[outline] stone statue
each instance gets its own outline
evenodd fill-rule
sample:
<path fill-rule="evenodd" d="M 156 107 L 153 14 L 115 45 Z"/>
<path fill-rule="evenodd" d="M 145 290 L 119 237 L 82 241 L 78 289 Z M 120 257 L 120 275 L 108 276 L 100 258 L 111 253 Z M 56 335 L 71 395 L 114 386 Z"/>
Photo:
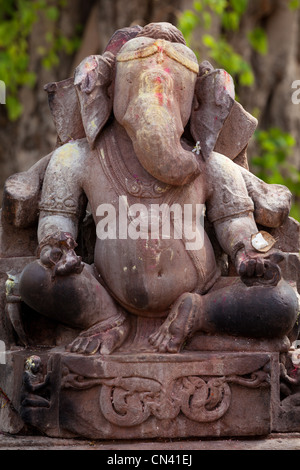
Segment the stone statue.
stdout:
<path fill-rule="evenodd" d="M 99 358 L 118 352 L 179 353 L 187 348 L 201 351 L 206 338 L 218 337 L 243 338 L 266 341 L 288 338 L 293 342 L 298 336 L 297 316 L 299 311 L 297 285 L 284 278 L 279 264 L 285 260 L 273 231 L 287 223 L 292 197 L 288 189 L 279 185 L 268 185 L 253 175 L 247 165 L 247 146 L 258 122 L 235 101 L 233 80 L 224 70 L 215 70 L 206 60 L 200 64 L 192 50 L 187 47 L 180 31 L 168 23 L 154 23 L 143 27 L 126 28 L 116 32 L 102 55 L 88 57 L 77 67 L 74 78 L 45 86 L 58 135 L 57 148 L 23 176 L 15 175 L 6 182 L 2 215 L 9 224 L 21 228 L 36 224 L 38 214 L 37 238 L 38 244 L 37 258 L 27 263 L 18 276 L 19 296 L 24 305 L 40 315 L 73 330 L 71 341 L 63 337 L 64 357 L 74 354 Z M 93 373 L 79 373 L 73 363 L 65 367 L 66 383 L 78 384 L 83 380 L 80 390 L 96 385 L 109 393 L 108 378 L 100 378 Z M 87 220 L 91 221 L 96 237 L 90 244 L 89 262 L 80 254 L 80 234 Z M 195 379 L 191 378 L 181 381 L 179 396 L 186 397 L 203 387 L 203 379 Z M 228 384 L 217 378 L 219 390 L 226 390 L 226 411 L 230 402 Z M 126 378 L 113 380 L 110 375 L 109 384 L 136 384 Z M 229 383 L 253 383 L 230 375 Z M 160 397 L 160 386 L 155 385 L 151 396 Z M 147 395 L 148 379 L 143 379 L 143 393 Z M 160 416 L 152 402 L 147 409 Z M 167 403 L 169 399 L 166 392 L 160 403 Z M 187 383 L 193 392 L 184 392 Z M 186 407 L 179 403 L 177 413 Z M 193 419 L 191 410 L 184 413 Z"/>
<path fill-rule="evenodd" d="M 49 401 L 47 398 L 47 386 L 50 381 L 50 374 L 47 374 L 45 378 L 40 368 L 42 364 L 40 357 L 35 355 L 28 358 L 25 363 L 25 368 L 23 376 L 23 388 L 22 392 L 21 401 L 22 406 L 41 407 L 49 407 Z"/>

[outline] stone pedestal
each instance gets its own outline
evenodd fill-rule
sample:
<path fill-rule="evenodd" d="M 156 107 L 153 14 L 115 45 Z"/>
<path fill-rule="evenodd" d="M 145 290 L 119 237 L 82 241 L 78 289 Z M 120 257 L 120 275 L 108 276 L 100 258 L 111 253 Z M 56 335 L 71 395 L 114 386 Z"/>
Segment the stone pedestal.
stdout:
<path fill-rule="evenodd" d="M 179 438 L 207 436 L 253 436 L 266 435 L 271 432 L 278 381 L 278 354 L 263 352 L 242 353 L 188 352 L 172 355 L 148 354 L 117 354 L 106 357 L 96 356 L 90 357 L 64 353 L 56 348 L 50 350 L 21 350 L 9 353 L 8 363 L 13 364 L 14 393 L 11 404 L 19 413 L 25 425 L 30 425 L 48 436 L 57 437 L 83 437 L 97 439 L 124 439 Z M 25 385 L 24 361 L 33 354 L 42 358 L 43 378 L 50 377 L 35 391 L 28 391 Z"/>

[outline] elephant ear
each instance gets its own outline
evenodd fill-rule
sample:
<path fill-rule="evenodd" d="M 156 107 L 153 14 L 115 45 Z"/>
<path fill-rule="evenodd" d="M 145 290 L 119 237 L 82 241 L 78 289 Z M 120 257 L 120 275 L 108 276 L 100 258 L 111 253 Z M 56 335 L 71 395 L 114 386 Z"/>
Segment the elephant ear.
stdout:
<path fill-rule="evenodd" d="M 103 55 L 93 56 L 88 57 L 82 61 L 75 71 L 74 84 L 76 88 L 84 130 L 89 144 L 93 149 L 97 137 L 112 113 L 113 103 L 113 94 L 112 90 L 115 64 L 115 57 L 123 45 L 138 34 L 142 28 L 137 25 L 131 27 L 120 29 L 115 32 L 108 43 L 106 47 Z"/>
<path fill-rule="evenodd" d="M 52 82 L 45 85 L 44 88 L 48 95 L 48 101 L 57 134 L 57 145 L 62 145 L 70 141 L 85 137 L 85 133 L 83 125 L 78 101 L 73 78 L 69 78 L 59 82 Z"/>
<path fill-rule="evenodd" d="M 48 95 L 49 106 L 53 118 L 58 137 L 58 144 L 61 145 L 70 141 L 86 137 L 91 147 L 93 147 L 97 136 L 108 119 L 112 110 L 112 99 L 108 94 L 108 88 L 112 81 L 111 62 L 115 60 L 111 53 L 107 53 L 102 56 L 91 56 L 83 60 L 77 68 L 75 72 L 75 77 L 58 82 L 53 82 L 43 86 Z"/>
<path fill-rule="evenodd" d="M 58 145 L 64 144 L 71 140 L 74 140 L 86 137 L 92 149 L 93 148 L 97 137 L 109 118 L 112 111 L 112 91 L 115 62 L 115 56 L 123 45 L 129 40 L 135 37 L 142 29 L 139 25 L 121 29 L 115 32 L 106 47 L 103 55 L 92 55 L 83 60 L 75 70 L 75 76 L 59 82 L 48 83 L 44 88 L 48 94 L 49 105 L 52 115 L 58 136 Z"/>
<path fill-rule="evenodd" d="M 190 126 L 190 131 L 192 136 L 195 141 L 200 143 L 201 151 L 204 159 L 207 159 L 214 149 L 221 130 L 233 106 L 235 95 L 233 79 L 225 70 L 215 69 L 208 62 L 204 61 L 200 66 L 199 76 L 196 81 L 194 104 L 191 115 Z"/>
<path fill-rule="evenodd" d="M 107 52 L 102 56 L 90 56 L 83 60 L 76 69 L 74 79 L 74 84 L 77 94 L 82 122 L 87 140 L 93 149 L 96 139 L 109 117 L 112 111 L 112 94 L 108 92 L 112 82 L 114 62 L 114 58 L 113 54 Z"/>
<path fill-rule="evenodd" d="M 64 144 L 70 141 L 86 137 L 92 149 L 95 143 L 96 138 L 110 116 L 112 109 L 112 97 L 109 96 L 108 89 L 112 81 L 112 63 L 114 63 L 114 56 L 108 52 L 101 56 L 91 56 L 83 60 L 77 68 L 75 72 L 75 77 L 58 82 L 54 82 L 47 84 L 44 88 L 48 95 L 49 106 L 54 122 L 58 137 L 58 145 Z"/>
<path fill-rule="evenodd" d="M 235 101 L 229 115 L 224 124 L 216 142 L 215 151 L 223 154 L 239 165 L 249 170 L 247 155 L 247 150 L 249 142 L 257 127 L 258 123 L 257 119 L 245 110 L 240 103 Z"/>

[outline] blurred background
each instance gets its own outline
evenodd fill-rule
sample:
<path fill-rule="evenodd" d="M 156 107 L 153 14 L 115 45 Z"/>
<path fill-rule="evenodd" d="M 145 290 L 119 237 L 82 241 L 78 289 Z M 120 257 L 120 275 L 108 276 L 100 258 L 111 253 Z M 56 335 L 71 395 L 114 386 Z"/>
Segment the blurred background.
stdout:
<path fill-rule="evenodd" d="M 101 53 L 115 30 L 135 24 L 144 25 L 151 22 L 167 21 L 176 25 L 183 33 L 189 46 L 197 53 L 199 61 L 208 60 L 217 68 L 225 68 L 235 80 L 237 99 L 245 108 L 259 120 L 259 126 L 251 142 L 248 152 L 251 170 L 261 178 L 270 183 L 286 184 L 293 194 L 292 216 L 300 221 L 300 0 L 91 0 L 0 0 L 0 78 L 6 85 L 6 103 L 0 105 L 0 195 L 5 180 L 11 174 L 29 169 L 38 160 L 53 150 L 56 144 L 56 135 L 48 105 L 47 95 L 43 88 L 49 82 L 62 80 L 72 76 L 77 65 L 88 55 Z"/>

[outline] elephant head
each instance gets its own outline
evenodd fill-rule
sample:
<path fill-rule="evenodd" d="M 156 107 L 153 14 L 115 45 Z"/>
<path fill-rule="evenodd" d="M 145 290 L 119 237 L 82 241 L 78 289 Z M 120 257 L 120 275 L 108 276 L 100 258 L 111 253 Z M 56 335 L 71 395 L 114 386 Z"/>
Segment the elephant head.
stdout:
<path fill-rule="evenodd" d="M 199 171 L 197 159 L 191 150 L 185 150 L 181 144 L 181 138 L 190 117 L 194 94 L 195 85 L 199 68 L 196 57 L 192 51 L 182 44 L 142 36 L 131 40 L 123 46 L 117 57 L 113 110 L 115 118 L 126 130 L 132 141 L 137 158 L 145 169 L 153 176 L 159 180 L 172 185 L 182 185 L 191 180 Z"/>
<path fill-rule="evenodd" d="M 72 138 L 86 137 L 92 149 L 107 120 L 113 117 L 124 127 L 131 140 L 138 159 L 147 172 L 159 180 L 171 185 L 183 185 L 194 179 L 200 170 L 199 159 L 206 159 L 214 149 L 225 121 L 229 119 L 234 102 L 234 88 L 232 78 L 224 70 L 216 70 L 207 62 L 202 62 L 199 67 L 196 55 L 187 47 L 180 31 L 174 26 L 168 23 L 152 23 L 142 28 L 138 26 L 119 30 L 115 33 L 101 56 L 90 56 L 77 67 L 74 79 L 70 79 L 67 88 L 65 80 L 63 93 L 59 93 L 59 83 L 47 89 L 56 90 L 57 99 L 51 94 L 51 108 L 61 144 Z M 62 119 L 62 112 L 72 105 L 73 120 Z M 234 125 L 229 125 L 229 133 L 234 131 Z M 80 116 L 81 123 L 80 127 L 75 116 Z M 55 103 L 57 103 L 60 112 L 55 112 Z M 192 150 L 197 142 L 197 152 Z"/>

